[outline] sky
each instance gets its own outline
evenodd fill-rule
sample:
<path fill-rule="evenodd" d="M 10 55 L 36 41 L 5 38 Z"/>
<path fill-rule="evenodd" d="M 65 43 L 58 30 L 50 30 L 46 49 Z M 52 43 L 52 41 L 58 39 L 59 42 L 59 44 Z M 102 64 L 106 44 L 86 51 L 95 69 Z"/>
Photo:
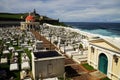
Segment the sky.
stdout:
<path fill-rule="evenodd" d="M 32 12 L 34 8 L 35 9 L 37 10 L 35 11 L 41 15 L 44 15 L 55 19 L 59 19 L 62 22 L 120 22 L 120 0 L 0 0 L 0 12 L 6 12 L 15 13 L 19 13 Z"/>

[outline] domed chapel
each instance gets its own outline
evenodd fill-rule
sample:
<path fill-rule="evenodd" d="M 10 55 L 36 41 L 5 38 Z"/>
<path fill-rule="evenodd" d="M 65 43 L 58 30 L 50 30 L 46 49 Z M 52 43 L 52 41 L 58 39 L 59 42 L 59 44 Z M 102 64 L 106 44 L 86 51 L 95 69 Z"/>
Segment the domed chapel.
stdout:
<path fill-rule="evenodd" d="M 39 27 L 39 22 L 35 22 L 35 14 L 33 14 L 29 13 L 29 14 L 25 19 L 25 21 L 20 23 L 21 25 L 21 29 L 24 30 L 29 30 L 34 29 L 38 27 Z"/>

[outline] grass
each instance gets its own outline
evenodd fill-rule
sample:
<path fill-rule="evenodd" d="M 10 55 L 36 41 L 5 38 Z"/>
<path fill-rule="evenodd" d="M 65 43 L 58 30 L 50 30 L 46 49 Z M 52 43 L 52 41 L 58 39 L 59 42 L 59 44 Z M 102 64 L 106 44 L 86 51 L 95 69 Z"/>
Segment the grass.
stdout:
<path fill-rule="evenodd" d="M 63 22 L 55 22 L 57 23 L 52 23 L 52 25 L 61 26 L 68 27 L 72 27 L 67 25 Z"/>
<path fill-rule="evenodd" d="M 15 15 L 3 14 L 1 15 L 0 16 L 0 17 L 5 18 L 16 19 L 20 19 L 20 18 L 22 15 L 17 14 L 19 15 L 15 14 L 17 15 L 13 14 Z"/>
<path fill-rule="evenodd" d="M 9 70 L 9 65 L 7 64 L 0 64 L 0 70 Z"/>
<path fill-rule="evenodd" d="M 20 80 L 20 71 L 12 71 L 9 73 L 11 77 L 12 76 L 13 76 L 15 80 Z"/>
<path fill-rule="evenodd" d="M 21 72 L 21 61 L 22 63 L 21 56 L 21 52 L 17 53 L 19 54 L 18 57 L 19 69 Z"/>
<path fill-rule="evenodd" d="M 59 77 L 58 80 L 64 80 L 64 78 L 63 77 Z M 65 78 L 65 80 L 72 80 L 69 78 Z"/>
<path fill-rule="evenodd" d="M 92 66 L 88 65 L 88 63 L 83 64 L 81 65 L 86 68 L 86 69 L 90 71 L 95 70 Z"/>
<path fill-rule="evenodd" d="M 20 80 L 20 70 L 18 71 L 11 71 L 9 70 L 10 66 L 10 62 L 11 54 L 12 53 L 8 54 L 7 58 L 8 56 L 8 63 L 6 64 L 0 64 L 0 70 L 6 70 L 7 72 L 7 78 L 14 77 L 15 80 Z"/>
<path fill-rule="evenodd" d="M 11 66 L 7 64 L 4 64 L 0 65 L 0 70 L 6 70 L 7 71 L 7 75 L 9 78 L 13 76 L 15 79 L 16 80 L 20 80 L 20 71 L 14 71 L 10 72 L 9 70 L 9 66 Z"/>
<path fill-rule="evenodd" d="M 21 49 L 21 47 L 19 46 L 14 46 L 15 48 L 15 50 Z"/>
<path fill-rule="evenodd" d="M 27 53 L 28 57 L 31 59 L 32 58 L 31 53 L 32 52 L 27 49 L 24 49 L 25 53 Z"/>
<path fill-rule="evenodd" d="M 14 73 L 16 77 L 15 80 L 20 80 L 20 72 L 16 72 Z"/>
<path fill-rule="evenodd" d="M 3 41 L 1 39 L 0 41 L 0 45 L 1 45 Z"/>
<path fill-rule="evenodd" d="M 104 78 L 100 80 L 112 80 L 107 77 Z"/>
<path fill-rule="evenodd" d="M 32 63 L 31 62 L 32 62 L 31 58 L 32 60 L 31 51 L 27 50 L 29 49 L 24 49 L 25 52 L 28 56 L 30 60 L 30 65 L 30 69 L 32 69 Z"/>
<path fill-rule="evenodd" d="M 1 12 L 0 16 L 1 18 L 5 18 L 16 19 L 20 19 L 22 15 L 23 16 L 26 14 L 14 14 L 4 13 L 2 14 Z"/>
<path fill-rule="evenodd" d="M 12 53 L 11 53 L 7 55 L 8 63 L 10 66 L 10 60 L 12 56 Z"/>

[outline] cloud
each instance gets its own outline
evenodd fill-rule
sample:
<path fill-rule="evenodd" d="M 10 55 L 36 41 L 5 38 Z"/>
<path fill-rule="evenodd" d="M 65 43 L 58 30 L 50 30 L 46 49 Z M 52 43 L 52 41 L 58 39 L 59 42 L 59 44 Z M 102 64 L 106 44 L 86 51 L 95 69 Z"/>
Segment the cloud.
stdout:
<path fill-rule="evenodd" d="M 19 12 L 17 13 L 24 12 L 29 12 L 33 10 L 35 8 L 39 14 L 44 15 L 46 15 L 50 17 L 58 19 L 57 18 L 61 19 L 59 20 L 62 21 L 81 21 L 85 22 L 90 21 L 94 22 L 95 21 L 103 21 L 101 22 L 108 21 L 113 21 L 110 19 L 113 19 L 117 21 L 118 18 L 120 18 L 120 0 L 68 0 L 70 1 L 64 0 L 10 0 L 12 1 L 5 0 L 1 0 L 0 5 L 0 11 L 5 12 Z"/>

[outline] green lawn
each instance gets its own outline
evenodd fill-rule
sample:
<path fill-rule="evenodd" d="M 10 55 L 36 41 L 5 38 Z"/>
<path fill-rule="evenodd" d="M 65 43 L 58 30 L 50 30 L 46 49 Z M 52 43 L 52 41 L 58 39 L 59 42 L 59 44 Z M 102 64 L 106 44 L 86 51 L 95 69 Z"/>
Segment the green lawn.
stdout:
<path fill-rule="evenodd" d="M 16 80 L 20 80 L 20 71 L 11 71 L 9 74 L 9 75 L 14 77 L 15 79 Z"/>
<path fill-rule="evenodd" d="M 31 61 L 32 58 L 31 53 L 32 52 L 27 49 L 24 49 L 25 53 L 26 53 L 30 60 L 30 69 L 32 69 L 32 59 Z"/>
<path fill-rule="evenodd" d="M 100 80 L 112 80 L 107 77 Z"/>
<path fill-rule="evenodd" d="M 19 46 L 14 46 L 15 48 L 15 50 L 21 49 L 21 47 Z"/>
<path fill-rule="evenodd" d="M 86 68 L 86 69 L 91 71 L 92 70 L 96 70 L 91 66 L 87 64 L 89 63 L 86 63 L 81 65 Z"/>
<path fill-rule="evenodd" d="M 59 77 L 58 80 L 64 80 L 64 78 L 63 77 Z M 70 78 L 66 78 L 65 80 L 72 80 Z"/>
<path fill-rule="evenodd" d="M 31 53 L 32 52 L 27 49 L 24 49 L 25 53 L 27 53 L 28 57 L 31 59 L 32 58 Z"/>
<path fill-rule="evenodd" d="M 20 19 L 22 15 L 23 16 L 25 15 L 23 14 L 11 14 L 3 13 L 5 14 L 0 14 L 0 17 L 3 18 L 7 18 L 16 19 Z"/>
<path fill-rule="evenodd" d="M 9 65 L 7 64 L 0 64 L 0 70 L 9 70 Z"/>
<path fill-rule="evenodd" d="M 12 76 L 16 79 L 14 80 L 20 80 L 20 71 L 14 71 L 10 72 L 9 70 L 9 66 L 11 66 L 7 64 L 3 64 L 1 65 L 0 66 L 0 70 L 6 70 L 7 72 L 7 76 L 10 76 L 8 77 Z"/>
<path fill-rule="evenodd" d="M 16 77 L 15 80 L 20 80 L 20 70 L 19 72 L 15 72 Z"/>

